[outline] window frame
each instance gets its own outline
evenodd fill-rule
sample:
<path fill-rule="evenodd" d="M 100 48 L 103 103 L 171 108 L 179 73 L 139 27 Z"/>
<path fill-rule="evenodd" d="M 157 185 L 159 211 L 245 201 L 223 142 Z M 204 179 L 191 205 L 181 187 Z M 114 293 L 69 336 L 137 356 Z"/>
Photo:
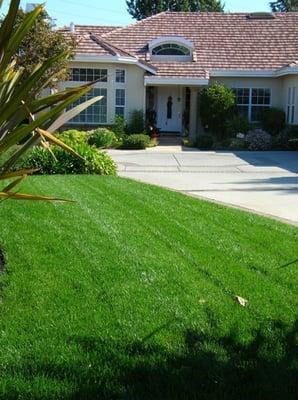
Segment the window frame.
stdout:
<path fill-rule="evenodd" d="M 108 69 L 106 68 L 92 68 L 72 67 L 71 66 L 70 71 L 69 81 L 74 82 L 91 82 L 100 79 L 99 82 L 104 83 L 108 83 Z M 75 76 L 78 76 L 78 79 L 74 79 Z M 96 75 L 95 71 L 100 71 Z M 83 76 L 85 76 L 85 79 L 82 79 Z M 85 71 L 84 73 L 81 71 Z M 77 71 L 76 73 L 74 72 Z M 104 78 L 106 79 L 101 79 Z"/>
<path fill-rule="evenodd" d="M 191 50 L 183 44 L 179 44 L 174 42 L 167 42 L 159 44 L 152 48 L 151 53 L 153 57 L 190 57 L 191 55 Z M 186 53 L 182 51 L 181 52 L 180 54 L 165 54 L 155 53 L 156 49 L 159 49 L 161 51 L 173 49 L 179 50 L 178 49 L 187 51 Z"/>
<path fill-rule="evenodd" d="M 115 107 L 114 112 L 115 110 L 115 116 L 119 116 L 118 115 L 125 117 L 126 109 L 126 89 L 124 88 L 116 88 L 115 91 Z M 117 104 L 117 91 L 122 91 L 124 93 L 124 97 L 120 97 L 123 99 L 124 99 L 124 104 Z M 118 110 L 120 109 L 124 111 L 120 113 L 117 112 L 117 108 Z"/>
<path fill-rule="evenodd" d="M 235 92 L 236 100 L 236 106 L 239 107 L 247 107 L 248 109 L 248 113 L 247 117 L 249 122 L 253 123 L 257 123 L 260 121 L 256 120 L 253 120 L 252 117 L 253 113 L 253 109 L 254 107 L 265 108 L 271 108 L 272 106 L 272 89 L 268 87 L 246 87 L 242 86 L 244 87 L 234 87 L 231 89 Z M 256 91 L 263 90 L 264 92 L 264 100 L 266 97 L 266 91 L 269 91 L 270 100 L 268 104 L 264 102 L 263 104 L 253 103 L 253 92 L 254 90 L 258 90 Z M 237 90 L 249 90 L 248 100 L 248 104 L 241 104 L 237 102 Z"/>
<path fill-rule="evenodd" d="M 292 125 L 294 125 L 295 121 L 296 105 L 296 101 L 297 91 L 296 86 L 289 86 L 288 88 L 287 95 L 286 114 L 286 120 L 287 124 Z"/>

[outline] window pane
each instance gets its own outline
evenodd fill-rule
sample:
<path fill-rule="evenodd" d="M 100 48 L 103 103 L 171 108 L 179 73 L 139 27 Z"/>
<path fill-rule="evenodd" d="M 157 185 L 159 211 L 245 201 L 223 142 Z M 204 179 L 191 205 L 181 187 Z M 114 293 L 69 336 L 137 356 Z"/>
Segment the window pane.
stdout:
<path fill-rule="evenodd" d="M 77 105 L 82 103 L 87 100 L 100 95 L 104 96 L 101 100 L 90 106 L 72 119 L 70 122 L 77 123 L 106 123 L 107 117 L 107 106 L 106 108 L 107 100 L 107 89 L 101 88 L 94 88 L 88 93 L 83 96 L 76 102 L 66 109 L 71 109 Z"/>
<path fill-rule="evenodd" d="M 116 107 L 115 110 L 115 114 L 117 115 L 124 116 L 124 107 Z"/>
<path fill-rule="evenodd" d="M 152 54 L 155 55 L 176 55 L 185 56 L 190 55 L 190 51 L 186 47 L 173 43 L 167 43 L 169 44 L 164 44 L 156 47 L 152 50 Z"/>
<path fill-rule="evenodd" d="M 116 70 L 116 82 L 119 83 L 125 83 L 125 70 Z"/>
<path fill-rule="evenodd" d="M 116 89 L 116 106 L 125 106 L 125 90 L 123 89 Z"/>

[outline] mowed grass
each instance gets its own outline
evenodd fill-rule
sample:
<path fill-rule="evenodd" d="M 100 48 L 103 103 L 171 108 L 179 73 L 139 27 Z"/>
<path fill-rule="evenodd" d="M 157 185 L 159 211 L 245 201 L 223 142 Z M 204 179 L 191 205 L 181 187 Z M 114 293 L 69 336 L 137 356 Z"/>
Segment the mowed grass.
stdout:
<path fill-rule="evenodd" d="M 76 201 L 72 204 L 4 201 L 0 205 L 0 247 L 5 251 L 6 269 L 1 273 L 0 326 L 0 399 L 181 399 L 216 400 L 297 399 L 297 393 L 297 247 L 298 229 L 266 218 L 202 201 L 156 187 L 118 178 L 90 176 L 29 177 L 21 189 L 40 194 L 53 194 Z M 235 294 L 249 301 L 245 308 L 234 300 Z"/>

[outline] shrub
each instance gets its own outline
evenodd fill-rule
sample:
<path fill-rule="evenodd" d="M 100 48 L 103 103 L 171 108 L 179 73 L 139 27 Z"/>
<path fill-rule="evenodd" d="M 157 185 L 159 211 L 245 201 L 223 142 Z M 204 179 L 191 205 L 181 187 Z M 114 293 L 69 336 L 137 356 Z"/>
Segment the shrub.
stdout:
<path fill-rule="evenodd" d="M 62 141 L 70 146 L 86 143 L 88 136 L 87 132 L 83 131 L 80 131 L 73 129 L 69 130 L 68 130 L 61 133 L 57 136 Z"/>
<path fill-rule="evenodd" d="M 143 133 L 145 129 L 144 118 L 144 114 L 142 110 L 133 110 L 130 114 L 130 118 L 128 126 L 128 131 L 129 133 L 133 132 L 136 134 Z"/>
<path fill-rule="evenodd" d="M 269 150 L 271 147 L 272 142 L 272 138 L 270 134 L 266 132 L 261 129 L 256 129 L 252 131 L 249 131 L 245 138 L 245 143 L 246 141 L 249 150 L 254 151 L 265 150 Z"/>
<path fill-rule="evenodd" d="M 267 108 L 269 109 L 264 109 L 260 114 L 260 122 L 263 129 L 273 135 L 277 135 L 285 126 L 285 112 L 282 110 L 275 108 Z"/>
<path fill-rule="evenodd" d="M 205 135 L 199 135 L 196 141 L 196 147 L 197 147 L 202 150 L 208 150 L 212 148 L 214 141 L 212 136 L 204 134 Z"/>
<path fill-rule="evenodd" d="M 112 130 L 118 138 L 122 138 L 125 136 L 127 129 L 127 125 L 124 117 L 119 115 L 116 115 L 114 124 Z"/>
<path fill-rule="evenodd" d="M 236 138 L 232 138 L 230 144 L 229 148 L 232 150 L 246 150 L 248 146 L 246 141 L 243 139 Z"/>
<path fill-rule="evenodd" d="M 126 136 L 123 142 L 122 148 L 125 149 L 146 149 L 150 144 L 150 138 L 148 135 L 144 134 L 134 134 Z"/>
<path fill-rule="evenodd" d="M 209 129 L 220 137 L 224 137 L 225 133 L 226 121 L 232 116 L 235 111 L 235 95 L 233 91 L 223 85 L 217 83 L 212 86 L 208 88 L 203 89 L 201 93 L 200 106 L 200 114 L 202 121 L 203 125 Z"/>
<path fill-rule="evenodd" d="M 97 129 L 89 132 L 88 144 L 90 145 L 94 145 L 99 148 L 110 148 L 116 145 L 117 146 L 118 141 L 116 136 L 115 133 L 108 129 L 104 128 L 99 128 Z"/>
<path fill-rule="evenodd" d="M 234 136 L 237 134 L 241 133 L 245 134 L 249 131 L 250 127 L 250 124 L 248 120 L 243 116 L 239 115 L 235 115 L 230 118 L 226 123 L 226 131 L 230 136 Z"/>
<path fill-rule="evenodd" d="M 288 142 L 288 149 L 294 151 L 298 151 L 298 138 L 293 138 L 295 139 L 290 139 Z"/>
<path fill-rule="evenodd" d="M 76 157 L 66 152 L 61 148 L 57 146 L 51 146 L 51 149 L 55 157 L 46 149 L 38 146 L 32 149 L 32 150 L 23 162 L 22 167 L 25 168 L 39 168 L 39 174 L 87 174 L 110 175 L 116 175 L 116 166 L 112 159 L 105 152 L 99 152 L 96 148 L 83 143 L 73 146 L 73 148 L 82 158 Z"/>
<path fill-rule="evenodd" d="M 273 148 L 276 150 L 290 150 L 292 149 L 293 143 L 289 143 L 294 139 L 298 139 L 298 126 L 296 125 L 288 125 L 280 132 L 274 137 L 273 138 Z"/>

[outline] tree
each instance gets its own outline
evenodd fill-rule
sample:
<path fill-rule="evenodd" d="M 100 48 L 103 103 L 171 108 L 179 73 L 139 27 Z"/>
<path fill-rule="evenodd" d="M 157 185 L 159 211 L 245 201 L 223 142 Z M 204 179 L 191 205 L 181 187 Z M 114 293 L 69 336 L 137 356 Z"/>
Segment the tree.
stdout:
<path fill-rule="evenodd" d="M 140 20 L 163 11 L 189 11 L 194 12 L 199 11 L 220 12 L 224 12 L 224 7 L 220 0 L 127 0 L 128 11 L 134 19 Z"/>
<path fill-rule="evenodd" d="M 15 54 L 16 66 L 23 68 L 23 81 L 27 79 L 38 64 L 43 63 L 51 57 L 67 52 L 68 56 L 57 61 L 47 70 L 42 78 L 46 82 L 48 82 L 48 87 L 55 87 L 57 82 L 60 81 L 66 80 L 68 73 L 67 62 L 74 55 L 75 45 L 75 40 L 66 39 L 59 31 L 55 31 L 52 29 L 53 25 L 53 21 L 44 9 L 37 17 L 30 29 L 24 37 Z M 17 14 L 14 25 L 14 30 L 16 30 L 23 22 L 28 14 L 20 9 Z"/>
<path fill-rule="evenodd" d="M 272 2 L 271 1 L 270 6 L 273 12 L 283 12 L 298 11 L 298 0 L 278 0 L 276 1 Z"/>

